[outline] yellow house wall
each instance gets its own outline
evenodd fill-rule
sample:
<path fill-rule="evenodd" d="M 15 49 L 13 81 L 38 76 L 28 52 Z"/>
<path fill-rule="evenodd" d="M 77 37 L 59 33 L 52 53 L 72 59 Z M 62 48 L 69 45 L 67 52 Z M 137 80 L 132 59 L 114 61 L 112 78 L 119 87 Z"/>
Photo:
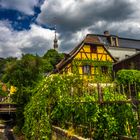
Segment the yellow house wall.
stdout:
<path fill-rule="evenodd" d="M 84 73 L 82 71 L 82 67 L 79 67 L 79 74 L 80 74 Z"/>
<path fill-rule="evenodd" d="M 83 49 L 85 50 L 83 51 L 90 52 L 90 46 L 88 45 L 84 45 Z"/>
<path fill-rule="evenodd" d="M 86 59 L 95 60 L 99 59 L 101 61 L 108 61 L 106 60 L 110 61 L 113 61 L 111 57 L 110 58 L 109 54 L 107 54 L 106 50 L 101 46 L 97 46 L 97 53 L 92 53 L 90 49 L 90 45 L 84 45 L 83 47 L 75 57 L 74 59 L 81 59 L 79 60 L 83 59 L 81 60 Z M 86 52 L 86 56 L 85 54 Z"/>
<path fill-rule="evenodd" d="M 90 45 L 84 45 L 83 47 L 75 57 L 74 59 L 85 60 L 92 60 L 105 61 L 109 61 L 113 62 L 113 60 L 110 56 L 106 51 L 103 46 L 101 46 L 97 45 L 97 51 L 96 53 L 92 53 L 90 47 Z M 82 66 L 80 66 L 78 67 L 79 71 L 79 74 L 82 74 L 83 73 Z M 95 70 L 94 67 L 91 67 L 91 74 L 95 74 Z M 71 67 L 66 71 L 71 73 L 72 71 L 71 72 Z"/>

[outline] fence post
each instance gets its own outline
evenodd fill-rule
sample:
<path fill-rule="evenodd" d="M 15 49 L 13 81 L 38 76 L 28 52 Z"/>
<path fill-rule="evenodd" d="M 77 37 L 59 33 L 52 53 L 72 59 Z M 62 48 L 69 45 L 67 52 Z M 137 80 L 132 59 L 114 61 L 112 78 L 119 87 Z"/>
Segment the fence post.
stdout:
<path fill-rule="evenodd" d="M 102 103 L 103 101 L 103 96 L 102 89 L 99 83 L 97 83 L 98 95 L 98 99 L 99 103 Z"/>
<path fill-rule="evenodd" d="M 138 101 L 137 105 L 137 109 L 138 117 L 138 122 L 140 126 L 140 108 L 139 107 L 140 105 Z"/>
<path fill-rule="evenodd" d="M 121 85 L 119 83 L 118 88 L 118 93 L 121 94 L 121 86 L 120 88 Z"/>
<path fill-rule="evenodd" d="M 135 98 L 138 99 L 138 95 L 136 81 L 134 84 L 134 88 L 135 92 L 134 90 L 135 94 Z"/>
<path fill-rule="evenodd" d="M 138 126 L 137 127 L 137 140 L 140 140 L 140 125 Z"/>
<path fill-rule="evenodd" d="M 131 93 L 131 86 L 129 82 L 128 84 L 129 96 L 130 100 L 132 98 Z"/>
<path fill-rule="evenodd" d="M 122 91 L 125 96 L 125 89 L 123 83 L 122 85 Z"/>

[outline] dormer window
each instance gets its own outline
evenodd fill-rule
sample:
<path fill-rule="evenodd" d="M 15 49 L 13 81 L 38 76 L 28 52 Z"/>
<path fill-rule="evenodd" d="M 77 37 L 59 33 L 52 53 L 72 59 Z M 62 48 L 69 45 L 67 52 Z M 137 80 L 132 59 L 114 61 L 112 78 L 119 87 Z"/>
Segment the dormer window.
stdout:
<path fill-rule="evenodd" d="M 111 43 L 110 41 L 112 47 L 113 46 L 119 46 L 118 42 L 118 38 L 116 37 L 112 37 L 111 35 Z"/>
<path fill-rule="evenodd" d="M 115 46 L 119 47 L 117 46 L 119 46 L 118 38 L 119 37 L 110 35 L 109 31 L 104 31 L 104 35 L 106 38 L 106 39 L 110 44 L 110 45 L 114 47 Z"/>
<path fill-rule="evenodd" d="M 125 57 L 126 58 L 130 57 L 130 56 L 126 54 Z"/>
<path fill-rule="evenodd" d="M 97 53 L 97 46 L 95 45 L 91 45 L 90 47 L 91 53 Z"/>

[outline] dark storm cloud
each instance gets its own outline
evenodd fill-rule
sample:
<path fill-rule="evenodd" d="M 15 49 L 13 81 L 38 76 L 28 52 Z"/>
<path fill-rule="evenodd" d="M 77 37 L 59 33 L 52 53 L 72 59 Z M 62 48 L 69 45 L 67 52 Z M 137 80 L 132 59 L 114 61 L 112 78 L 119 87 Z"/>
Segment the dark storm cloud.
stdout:
<path fill-rule="evenodd" d="M 135 12 L 135 10 L 131 3 L 129 1 L 123 0 L 113 0 L 111 1 L 107 1 L 109 2 L 108 4 L 104 3 L 104 4 L 100 9 L 98 6 L 98 11 L 100 12 L 95 13 L 94 17 L 95 16 L 98 16 L 96 17 L 100 20 L 101 19 L 102 21 L 102 19 L 109 22 L 114 21 L 122 21 L 128 18 L 129 18 L 130 15 L 134 12 Z"/>
<path fill-rule="evenodd" d="M 91 0 L 71 0 L 67 1 L 63 0 L 46 0 L 41 9 L 41 13 L 39 15 L 37 19 L 37 22 L 47 25 L 55 25 L 56 23 L 57 31 L 60 35 L 61 45 L 60 49 L 61 51 L 70 50 L 77 45 L 80 41 L 80 39 L 76 37 L 75 33 L 79 32 L 83 32 L 83 30 L 87 29 L 87 32 L 84 32 L 83 35 L 84 37 L 88 33 L 95 33 L 102 34 L 104 30 L 110 30 L 111 32 L 112 33 L 117 34 L 122 33 L 120 34 L 124 35 L 122 30 L 123 26 L 128 26 L 122 23 L 120 28 L 119 23 L 124 22 L 127 20 L 131 19 L 132 15 L 134 15 L 136 11 L 136 5 L 135 7 L 136 2 L 137 1 L 133 2 L 130 0 L 97 0 L 99 1 Z M 130 27 L 123 32 L 127 33 L 128 31 Z M 119 25 L 116 26 L 111 26 L 114 25 L 115 22 Z"/>
<path fill-rule="evenodd" d="M 69 7 L 65 9 L 61 8 L 62 5 L 56 0 L 55 2 L 52 0 L 53 2 L 48 3 L 48 6 L 44 7 L 44 8 L 38 19 L 39 22 L 43 22 L 45 24 L 56 24 L 59 31 L 63 33 L 64 32 L 75 32 L 81 29 L 89 26 L 92 25 L 98 21 L 102 20 L 110 22 L 117 21 L 121 21 L 127 19 L 134 11 L 135 10 L 131 3 L 127 0 L 116 0 L 104 1 L 106 0 L 100 1 L 91 1 L 86 3 L 86 2 L 77 1 L 73 1 L 73 4 L 75 3 L 76 6 L 73 9 L 73 5 L 68 5 L 70 6 Z"/>

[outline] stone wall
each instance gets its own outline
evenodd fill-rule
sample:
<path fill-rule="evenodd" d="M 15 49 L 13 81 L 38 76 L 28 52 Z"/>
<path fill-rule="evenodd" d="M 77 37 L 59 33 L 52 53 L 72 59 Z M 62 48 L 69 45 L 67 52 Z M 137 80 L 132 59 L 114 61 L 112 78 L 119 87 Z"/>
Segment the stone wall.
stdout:
<path fill-rule="evenodd" d="M 68 132 L 68 131 L 65 130 L 55 126 L 53 126 L 52 129 L 52 140 L 87 140 L 83 138 L 78 136 L 74 135 L 71 134 L 71 136 Z"/>

